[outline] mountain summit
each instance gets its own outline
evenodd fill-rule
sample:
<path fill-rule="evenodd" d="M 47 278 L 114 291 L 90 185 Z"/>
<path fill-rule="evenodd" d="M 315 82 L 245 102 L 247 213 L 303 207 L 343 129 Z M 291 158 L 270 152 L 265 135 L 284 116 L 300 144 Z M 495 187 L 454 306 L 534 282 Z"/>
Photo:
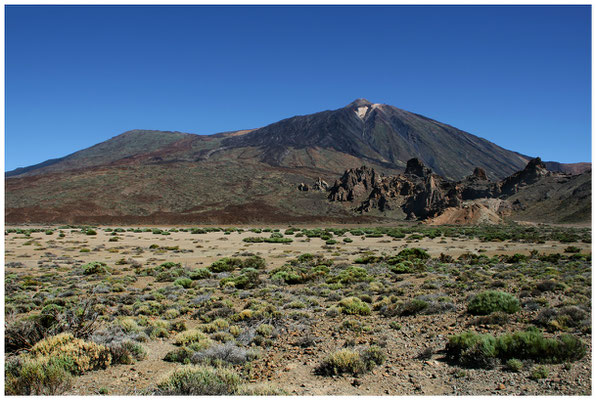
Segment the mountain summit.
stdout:
<path fill-rule="evenodd" d="M 457 179 L 469 175 L 475 167 L 482 167 L 491 178 L 502 178 L 524 167 L 531 157 L 504 149 L 486 140 L 426 117 L 384 104 L 372 103 L 365 99 L 357 99 L 344 108 L 289 118 L 256 130 L 246 135 L 226 139 L 223 144 L 228 147 L 255 147 L 262 150 L 261 160 L 271 165 L 286 166 L 301 166 L 296 164 L 297 155 L 309 148 L 317 153 L 327 151 L 326 158 L 332 158 L 351 156 L 388 169 L 403 170 L 408 159 L 417 158 L 437 173 L 449 178 Z M 311 166 L 324 167 L 325 160 L 320 161 Z M 329 154 L 336 151 L 341 154 Z"/>

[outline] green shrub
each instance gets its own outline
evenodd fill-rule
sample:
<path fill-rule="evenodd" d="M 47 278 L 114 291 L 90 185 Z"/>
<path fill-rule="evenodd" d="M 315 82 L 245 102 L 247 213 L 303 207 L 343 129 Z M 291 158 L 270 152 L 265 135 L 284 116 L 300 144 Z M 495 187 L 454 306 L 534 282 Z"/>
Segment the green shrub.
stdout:
<path fill-rule="evenodd" d="M 413 270 L 413 263 L 409 261 L 404 261 L 389 266 L 390 271 L 397 274 L 402 274 L 415 272 Z"/>
<path fill-rule="evenodd" d="M 284 265 L 271 271 L 270 276 L 271 280 L 277 280 L 282 281 L 288 284 L 298 284 L 303 283 L 311 279 L 312 277 L 305 268 L 302 268 L 289 265 Z"/>
<path fill-rule="evenodd" d="M 264 269 L 266 268 L 266 263 L 265 261 L 262 257 L 255 255 L 246 259 L 242 262 L 242 266 L 243 268 Z"/>
<path fill-rule="evenodd" d="M 417 260 L 426 260 L 430 258 L 430 256 L 425 250 L 418 248 L 407 248 L 405 249 L 404 249 L 398 253 L 397 257 L 403 260 L 410 260 L 408 261 Z M 421 236 L 420 239 L 422 238 Z"/>
<path fill-rule="evenodd" d="M 184 288 L 189 288 L 193 286 L 193 281 L 189 278 L 179 278 L 175 280 L 173 284 L 177 286 L 180 286 Z"/>
<path fill-rule="evenodd" d="M 565 254 L 566 253 L 578 253 L 582 250 L 578 247 L 574 246 L 569 246 L 564 249 Z"/>
<path fill-rule="evenodd" d="M 506 366 L 509 371 L 516 372 L 520 372 L 523 368 L 523 363 L 519 360 L 514 358 L 512 359 L 507 360 L 506 365 Z"/>
<path fill-rule="evenodd" d="M 340 282 L 343 284 L 350 284 L 358 282 L 369 282 L 374 279 L 368 275 L 367 270 L 361 267 L 351 266 L 341 271 L 338 275 L 331 277 L 326 281 L 329 283 L 333 283 Z"/>
<path fill-rule="evenodd" d="M 347 373 L 356 376 L 371 370 L 376 366 L 382 364 L 386 358 L 381 349 L 375 345 L 360 351 L 353 350 L 348 348 L 342 349 L 331 354 L 322 361 L 315 369 L 315 373 L 328 376 L 333 375 L 340 375 Z"/>
<path fill-rule="evenodd" d="M 244 268 L 239 275 L 234 276 L 225 278 L 220 281 L 220 286 L 224 287 L 229 285 L 233 285 L 233 287 L 243 289 L 248 289 L 256 287 L 260 284 L 259 274 L 257 270 L 253 268 Z"/>
<path fill-rule="evenodd" d="M 183 367 L 172 372 L 165 380 L 158 384 L 158 395 L 192 395 L 196 396 L 215 395 L 234 395 L 242 381 L 240 376 L 233 369 L 220 367 L 216 368 L 208 366 L 199 366 L 197 367 Z"/>
<path fill-rule="evenodd" d="M 373 264 L 378 263 L 384 260 L 384 257 L 380 256 L 376 256 L 368 255 L 367 256 L 363 256 L 359 257 L 353 261 L 357 264 Z"/>
<path fill-rule="evenodd" d="M 366 371 L 366 367 L 359 353 L 354 350 L 345 348 L 333 353 L 324 359 L 315 371 L 317 374 L 329 376 L 332 375 L 341 375 L 344 373 L 348 373 L 354 375 L 358 375 Z"/>
<path fill-rule="evenodd" d="M 370 347 L 363 349 L 360 353 L 361 358 L 367 370 L 372 370 L 375 366 L 383 364 L 386 360 L 386 356 L 381 348 L 377 346 L 370 346 Z"/>
<path fill-rule="evenodd" d="M 70 388 L 72 379 L 71 374 L 65 370 L 62 359 L 47 358 L 33 359 L 26 358 L 7 361 L 5 365 L 5 395 L 60 395 Z"/>
<path fill-rule="evenodd" d="M 451 336 L 447 344 L 446 349 L 448 359 L 456 362 L 462 365 L 474 368 L 485 368 L 490 369 L 494 367 L 496 363 L 497 351 L 496 345 L 497 341 L 494 336 L 487 334 L 486 335 L 476 334 L 472 332 L 466 332 L 459 335 Z"/>
<path fill-rule="evenodd" d="M 530 375 L 530 379 L 534 380 L 538 380 L 547 378 L 549 374 L 549 372 L 548 368 L 542 365 L 541 366 L 537 366 L 531 371 Z"/>
<path fill-rule="evenodd" d="M 211 273 L 208 268 L 199 268 L 192 270 L 189 274 L 189 278 L 193 280 L 207 279 L 211 277 Z"/>
<path fill-rule="evenodd" d="M 241 396 L 289 396 L 289 393 L 283 389 L 272 385 L 268 383 L 258 383 L 254 384 L 244 384 L 238 387 L 236 395 Z"/>
<path fill-rule="evenodd" d="M 134 318 L 130 317 L 126 317 L 117 321 L 118 326 L 119 326 L 127 333 L 137 333 L 141 331 L 140 327 L 137 323 Z"/>
<path fill-rule="evenodd" d="M 115 343 L 109 345 L 110 353 L 112 357 L 112 364 L 134 364 L 135 361 L 139 361 L 145 359 L 147 352 L 141 344 L 129 340 L 124 341 Z"/>
<path fill-rule="evenodd" d="M 242 260 L 238 258 L 230 258 L 226 257 L 217 261 L 213 263 L 208 267 L 210 271 L 216 273 L 233 271 L 233 270 L 242 265 Z"/>
<path fill-rule="evenodd" d="M 30 356 L 36 358 L 43 358 L 41 357 L 54 358 L 62 362 L 65 370 L 73 374 L 81 374 L 87 371 L 96 369 L 105 368 L 111 364 L 111 357 L 109 349 L 105 346 L 75 338 L 69 333 L 62 333 L 62 334 L 44 339 L 31 348 Z"/>
<path fill-rule="evenodd" d="M 368 315 L 371 313 L 371 309 L 367 304 L 357 297 L 350 297 L 342 299 L 339 304 L 342 313 L 350 315 Z"/>
<path fill-rule="evenodd" d="M 82 266 L 83 272 L 85 275 L 93 275 L 95 274 L 100 275 L 107 274 L 109 273 L 109 269 L 106 263 L 100 262 L 92 262 L 85 264 Z"/>
<path fill-rule="evenodd" d="M 399 314 L 403 316 L 408 316 L 415 315 L 425 310 L 429 307 L 429 304 L 425 301 L 418 299 L 414 299 L 404 303 L 399 307 Z"/>
<path fill-rule="evenodd" d="M 475 315 L 487 315 L 498 311 L 502 311 L 510 314 L 519 311 L 520 309 L 519 301 L 513 296 L 507 293 L 498 291 L 487 291 L 478 294 L 471 299 L 468 305 L 468 313 Z"/>
<path fill-rule="evenodd" d="M 558 338 L 545 338 L 535 327 L 525 331 L 502 335 L 497 338 L 489 334 L 482 335 L 471 332 L 467 332 L 450 337 L 446 347 L 447 357 L 452 360 L 461 364 L 473 367 L 489 368 L 494 366 L 496 359 L 509 360 L 514 358 L 522 360 L 528 359 L 544 363 L 555 363 L 578 360 L 584 357 L 586 353 L 586 346 L 577 338 L 570 335 L 563 335 Z"/>
<path fill-rule="evenodd" d="M 243 242 L 250 243 L 262 243 L 264 242 L 264 238 L 260 237 L 246 237 L 248 238 L 243 238 Z"/>
<path fill-rule="evenodd" d="M 192 356 L 196 351 L 191 346 L 187 347 L 185 346 L 178 349 L 169 352 L 164 356 L 164 361 L 169 362 L 176 362 L 185 364 L 189 364 Z"/>
<path fill-rule="evenodd" d="M 174 338 L 174 344 L 180 346 L 184 346 L 188 345 L 192 343 L 197 343 L 201 344 L 205 348 L 211 345 L 211 341 L 207 335 L 199 330 L 194 329 L 190 330 L 184 331 L 178 334 Z"/>
<path fill-rule="evenodd" d="M 554 363 L 568 361 L 578 360 L 584 357 L 586 352 L 585 345 L 576 337 L 569 335 L 562 335 L 556 339 L 545 338 L 537 329 L 533 328 L 526 331 L 500 336 L 497 345 L 497 349 L 501 358 L 507 359 L 511 358 L 528 359 L 534 360 L 540 362 L 545 362 Z"/>
<path fill-rule="evenodd" d="M 262 324 L 257 327 L 256 332 L 258 334 L 264 337 L 270 337 L 272 336 L 274 332 L 274 328 L 272 325 L 268 324 Z"/>

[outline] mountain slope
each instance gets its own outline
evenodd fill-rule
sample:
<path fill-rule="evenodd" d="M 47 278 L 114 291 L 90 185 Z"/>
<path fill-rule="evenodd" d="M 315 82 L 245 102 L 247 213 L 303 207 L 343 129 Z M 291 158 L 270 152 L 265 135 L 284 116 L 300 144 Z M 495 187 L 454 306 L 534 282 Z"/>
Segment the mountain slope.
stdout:
<path fill-rule="evenodd" d="M 102 143 L 61 158 L 6 173 L 5 188 L 5 216 L 8 223 L 37 222 L 81 223 L 92 222 L 115 223 L 219 223 L 348 221 L 398 220 L 404 216 L 359 215 L 338 204 L 328 203 L 324 192 L 297 192 L 298 184 L 322 179 L 332 183 L 344 170 L 367 164 L 380 174 L 393 175 L 404 171 L 407 160 L 415 156 L 441 176 L 454 180 L 470 175 L 477 166 L 484 168 L 487 178 L 498 180 L 523 168 L 529 158 L 442 123 L 386 105 L 376 104 L 360 99 L 341 109 L 290 118 L 259 129 L 227 132 L 211 135 L 140 130 L 128 131 Z"/>
<path fill-rule="evenodd" d="M 229 147 L 256 147 L 262 149 L 261 160 L 272 165 L 283 165 L 292 166 L 290 154 L 300 149 L 316 147 L 333 150 L 356 157 L 368 163 L 374 162 L 391 169 L 404 170 L 406 161 L 412 158 L 418 158 L 440 175 L 453 179 L 458 179 L 470 174 L 475 167 L 479 166 L 485 169 L 489 177 L 502 178 L 524 167 L 530 158 L 502 148 L 488 141 L 437 121 L 384 104 L 373 104 L 364 99 L 359 99 L 341 109 L 286 119 L 256 130 L 247 135 L 225 139 L 222 144 Z"/>
<path fill-rule="evenodd" d="M 192 134 L 176 132 L 149 130 L 131 130 L 123 133 L 113 138 L 83 150 L 76 152 L 64 157 L 47 161 L 28 167 L 15 169 L 6 173 L 7 177 L 15 176 L 27 173 L 33 174 L 64 171 L 69 170 L 104 165 L 129 157 L 158 150 L 174 142 L 190 137 L 197 136 Z"/>

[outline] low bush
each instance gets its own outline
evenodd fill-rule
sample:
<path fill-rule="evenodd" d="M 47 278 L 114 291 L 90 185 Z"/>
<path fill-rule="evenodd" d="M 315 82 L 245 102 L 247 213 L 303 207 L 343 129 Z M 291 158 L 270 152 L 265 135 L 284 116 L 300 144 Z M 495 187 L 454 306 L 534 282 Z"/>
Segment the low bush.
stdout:
<path fill-rule="evenodd" d="M 531 372 L 529 377 L 531 378 L 529 379 L 536 380 L 545 379 L 548 377 L 549 371 L 547 367 L 543 366 L 536 366 Z"/>
<path fill-rule="evenodd" d="M 215 395 L 234 395 L 242 382 L 241 377 L 233 370 L 228 368 L 204 366 L 198 366 L 196 367 L 183 367 L 172 372 L 165 380 L 158 384 L 157 395 L 192 395 L 196 396 Z"/>
<path fill-rule="evenodd" d="M 336 275 L 328 278 L 326 283 L 335 283 L 339 282 L 346 285 L 359 282 L 369 282 L 373 280 L 373 277 L 369 276 L 367 270 L 361 267 L 355 266 L 351 266 L 341 271 Z"/>
<path fill-rule="evenodd" d="M 371 347 L 358 351 L 346 348 L 335 352 L 326 357 L 315 369 L 315 373 L 326 376 L 339 375 L 346 373 L 356 376 L 371 370 L 376 366 L 381 364 L 385 361 L 385 357 L 380 348 L 372 345 Z"/>
<path fill-rule="evenodd" d="M 191 271 L 190 271 L 189 275 L 188 275 L 190 279 L 195 280 L 206 279 L 210 278 L 211 274 L 211 273 L 208 268 L 198 268 Z"/>
<path fill-rule="evenodd" d="M 468 313 L 475 315 L 487 315 L 499 311 L 505 312 L 511 314 L 520 310 L 520 307 L 518 299 L 507 293 L 499 291 L 488 291 L 477 294 L 473 297 L 468 304 Z"/>
<path fill-rule="evenodd" d="M 262 257 L 255 255 L 244 260 L 242 264 L 243 268 L 264 269 L 266 268 L 266 263 L 265 261 Z"/>
<path fill-rule="evenodd" d="M 88 275 L 102 275 L 107 274 L 111 271 L 110 270 L 106 263 L 100 262 L 92 262 L 85 264 L 82 266 L 83 274 Z"/>
<path fill-rule="evenodd" d="M 228 341 L 227 343 L 214 345 L 208 348 L 194 353 L 191 358 L 191 362 L 195 364 L 206 363 L 210 363 L 215 365 L 219 362 L 235 365 L 238 364 L 242 364 L 248 360 L 249 356 L 247 350 L 238 346 Z"/>
<path fill-rule="evenodd" d="M 536 285 L 537 290 L 541 292 L 555 292 L 564 291 L 566 287 L 563 283 L 552 280 L 545 280 Z"/>
<path fill-rule="evenodd" d="M 522 370 L 523 366 L 523 362 L 517 359 L 513 358 L 508 360 L 507 359 L 506 366 L 507 370 L 514 372 L 519 372 Z"/>
<path fill-rule="evenodd" d="M 244 384 L 239 386 L 235 394 L 239 396 L 288 396 L 289 394 L 283 389 L 272 385 L 267 383 L 259 383 L 255 384 Z"/>
<path fill-rule="evenodd" d="M 342 299 L 339 303 L 339 307 L 342 313 L 350 315 L 368 315 L 371 313 L 371 309 L 367 304 L 357 297 L 350 297 Z"/>
<path fill-rule="evenodd" d="M 586 353 L 586 346 L 576 337 L 569 335 L 563 335 L 557 338 L 546 338 L 535 328 L 524 331 L 503 335 L 497 338 L 489 334 L 482 335 L 471 332 L 466 332 L 459 335 L 451 336 L 446 347 L 447 357 L 460 364 L 472 367 L 489 368 L 494 365 L 497 358 L 505 361 L 513 358 L 523 360 L 527 359 L 544 363 L 555 363 L 578 360 L 584 357 Z"/>
<path fill-rule="evenodd" d="M 105 346 L 75 338 L 75 337 L 68 333 L 63 333 L 58 335 L 44 339 L 33 346 L 30 352 L 30 357 L 42 357 L 55 358 L 61 360 L 67 371 L 74 374 L 81 374 L 87 371 L 96 369 L 105 368 L 111 364 L 111 355 L 109 349 Z"/>
<path fill-rule="evenodd" d="M 5 366 L 5 395 L 59 395 L 63 393 L 71 387 L 72 377 L 66 370 L 61 359 L 52 358 L 32 359 L 27 358 L 23 359 L 18 358 L 11 360 L 7 360 Z"/>
<path fill-rule="evenodd" d="M 422 312 L 427 309 L 429 305 L 426 301 L 418 299 L 414 299 L 404 303 L 399 306 L 399 315 L 404 316 L 409 316 L 418 314 Z"/>
<path fill-rule="evenodd" d="M 243 289 L 250 289 L 256 287 L 260 284 L 259 273 L 256 269 L 252 268 L 244 268 L 239 275 L 229 277 L 225 278 L 220 281 L 220 286 L 224 287 L 228 286 L 232 286 L 236 288 Z"/>
<path fill-rule="evenodd" d="M 227 257 L 216 261 L 208 267 L 211 272 L 217 273 L 224 272 L 228 272 L 232 271 L 238 267 L 242 266 L 242 260 L 239 258 L 231 258 Z"/>
<path fill-rule="evenodd" d="M 180 286 L 187 289 L 193 286 L 193 282 L 192 279 L 188 278 L 177 278 L 173 283 L 174 285 L 179 286 Z"/>
<path fill-rule="evenodd" d="M 185 346 L 194 343 L 201 344 L 204 349 L 210 346 L 212 342 L 210 338 L 206 334 L 199 330 L 192 329 L 177 334 L 174 338 L 174 344 L 180 346 Z"/>
<path fill-rule="evenodd" d="M 141 344 L 134 342 L 130 340 L 125 340 L 110 344 L 108 347 L 112 358 L 112 364 L 133 364 L 137 361 L 141 361 L 147 356 L 147 352 Z"/>

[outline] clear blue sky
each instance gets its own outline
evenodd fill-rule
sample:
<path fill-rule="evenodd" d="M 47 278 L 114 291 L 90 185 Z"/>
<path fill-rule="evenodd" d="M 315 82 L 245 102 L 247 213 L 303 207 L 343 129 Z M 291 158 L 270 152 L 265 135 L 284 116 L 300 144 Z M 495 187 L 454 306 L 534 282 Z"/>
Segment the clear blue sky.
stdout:
<path fill-rule="evenodd" d="M 571 162 L 591 161 L 591 11 L 589 6 L 557 7 L 553 6 L 497 7 L 434 6 L 354 7 L 285 7 L 43 6 L 7 6 L 6 11 L 6 171 L 63 156 L 132 129 L 174 130 L 202 134 L 263 126 L 291 116 L 339 108 L 360 97 L 419 113 L 485 138 L 506 148 L 548 160 Z"/>

